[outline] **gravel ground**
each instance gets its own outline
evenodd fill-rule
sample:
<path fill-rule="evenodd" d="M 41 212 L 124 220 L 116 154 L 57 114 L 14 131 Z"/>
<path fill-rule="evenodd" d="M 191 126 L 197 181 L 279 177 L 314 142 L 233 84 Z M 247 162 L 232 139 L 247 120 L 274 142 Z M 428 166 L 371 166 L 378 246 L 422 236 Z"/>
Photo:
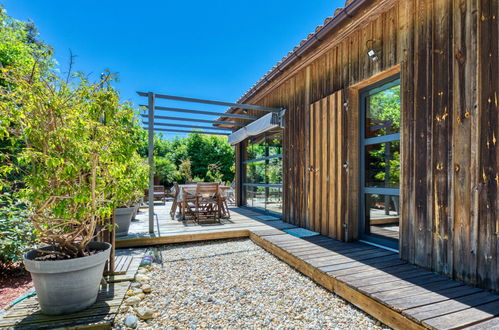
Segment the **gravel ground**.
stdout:
<path fill-rule="evenodd" d="M 127 316 L 131 317 L 140 308 L 148 308 L 154 313 L 152 319 L 144 321 L 139 318 L 137 328 L 219 328 L 240 329 L 244 328 L 329 329 L 381 329 L 383 325 L 341 298 L 317 285 L 249 240 L 234 240 L 197 243 L 162 247 L 163 266 L 153 264 L 148 271 L 139 271 L 151 279 L 143 281 L 151 286 L 152 292 L 145 295 L 139 304 L 134 307 L 123 307 L 115 321 L 115 329 L 125 329 L 124 321 Z"/>

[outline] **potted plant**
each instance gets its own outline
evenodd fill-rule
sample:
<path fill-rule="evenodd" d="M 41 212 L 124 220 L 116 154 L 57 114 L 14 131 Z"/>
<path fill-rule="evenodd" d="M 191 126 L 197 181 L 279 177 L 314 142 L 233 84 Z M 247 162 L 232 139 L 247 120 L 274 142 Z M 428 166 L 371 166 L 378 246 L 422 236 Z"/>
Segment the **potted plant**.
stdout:
<path fill-rule="evenodd" d="M 116 232 L 116 236 L 127 236 L 131 221 L 138 209 L 139 204 L 139 200 L 148 184 L 148 167 L 144 160 L 137 154 L 135 154 L 129 161 L 127 165 L 122 167 L 122 171 L 119 175 L 120 178 L 116 184 L 116 190 L 113 198 L 114 204 L 118 206 L 115 210 Z"/>
<path fill-rule="evenodd" d="M 99 83 L 90 83 L 84 75 L 78 75 L 76 84 L 61 79 L 54 74 L 48 74 L 36 79 L 34 75 L 12 70 L 2 70 L 2 77 L 6 83 L 17 88 L 0 88 L 1 98 L 0 111 L 6 114 L 9 121 L 0 131 L 0 139 L 23 139 L 26 146 L 19 155 L 19 166 L 26 167 L 24 197 L 30 202 L 29 217 L 36 231 L 39 248 L 31 250 L 24 255 L 25 268 L 31 273 L 42 313 L 52 315 L 66 314 L 81 310 L 93 304 L 96 300 L 105 262 L 109 257 L 111 247 L 109 243 L 96 242 L 95 238 L 101 230 L 109 228 L 109 219 L 115 206 L 113 199 L 124 167 L 135 157 L 140 129 L 134 111 L 129 104 L 120 104 L 118 93 L 109 85 L 113 78 L 111 74 L 104 75 Z"/>

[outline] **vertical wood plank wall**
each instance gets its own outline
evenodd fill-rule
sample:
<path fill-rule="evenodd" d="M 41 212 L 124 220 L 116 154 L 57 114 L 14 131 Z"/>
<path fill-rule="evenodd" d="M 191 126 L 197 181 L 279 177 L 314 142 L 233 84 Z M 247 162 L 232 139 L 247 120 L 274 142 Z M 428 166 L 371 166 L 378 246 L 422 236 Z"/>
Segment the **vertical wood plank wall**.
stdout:
<path fill-rule="evenodd" d="M 411 262 L 467 282 L 499 291 L 499 269 L 498 256 L 499 224 L 497 188 L 499 183 L 497 143 L 499 110 L 497 101 L 499 76 L 498 27 L 499 10 L 497 0 L 463 0 L 459 1 L 439 0 L 416 0 L 405 7 L 406 14 L 415 13 L 411 25 L 415 28 L 406 35 L 406 46 L 414 51 L 405 55 L 402 64 L 402 165 L 404 169 L 401 186 L 402 200 L 401 257 Z"/>
<path fill-rule="evenodd" d="M 310 178 L 308 188 L 310 201 L 313 205 L 310 210 L 310 216 L 311 222 L 308 228 L 339 240 L 344 240 L 343 222 L 337 219 L 345 219 L 345 196 L 342 190 L 346 185 L 346 176 L 344 172 L 345 152 L 346 145 L 345 124 L 346 115 L 343 106 L 344 98 L 341 90 L 310 105 L 310 143 L 307 147 L 310 161 L 309 174 Z"/>
<path fill-rule="evenodd" d="M 499 291 L 499 223 L 497 190 L 499 185 L 497 141 L 498 137 L 499 50 L 498 33 L 499 2 L 494 0 L 395 0 L 379 14 L 369 16 L 347 34 L 341 29 L 322 42 L 328 46 L 309 53 L 310 61 L 288 74 L 272 87 L 256 94 L 247 102 L 268 106 L 280 106 L 287 108 L 283 143 L 284 151 L 283 164 L 284 192 L 283 215 L 285 221 L 343 240 L 351 240 L 357 237 L 359 206 L 358 198 L 359 126 L 358 87 L 375 76 L 400 64 L 401 82 L 401 215 L 400 254 L 403 259 L 470 283 Z M 367 41 L 373 39 L 380 54 L 380 61 L 372 62 L 367 55 Z M 376 2 L 378 9 L 391 0 Z M 341 136 L 337 115 L 342 114 Z M 340 111 L 345 101 L 349 104 L 344 112 Z M 348 168 L 341 167 L 347 161 Z"/>

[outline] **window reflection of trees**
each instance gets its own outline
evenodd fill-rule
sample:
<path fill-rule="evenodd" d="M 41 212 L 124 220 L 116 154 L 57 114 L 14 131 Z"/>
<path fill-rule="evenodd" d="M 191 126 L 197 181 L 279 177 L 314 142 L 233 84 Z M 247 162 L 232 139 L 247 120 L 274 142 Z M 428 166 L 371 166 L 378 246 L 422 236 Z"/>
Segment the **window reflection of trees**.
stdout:
<path fill-rule="evenodd" d="M 266 185 L 282 185 L 282 134 L 278 133 L 272 135 L 253 138 L 248 140 L 246 151 L 246 171 L 245 183 L 266 186 L 245 186 L 245 192 L 246 204 L 249 206 L 264 208 L 278 213 L 282 212 L 282 187 L 270 187 Z"/>
<path fill-rule="evenodd" d="M 367 98 L 366 129 L 366 138 L 385 135 L 399 132 L 400 128 L 400 84 L 372 95 Z"/>

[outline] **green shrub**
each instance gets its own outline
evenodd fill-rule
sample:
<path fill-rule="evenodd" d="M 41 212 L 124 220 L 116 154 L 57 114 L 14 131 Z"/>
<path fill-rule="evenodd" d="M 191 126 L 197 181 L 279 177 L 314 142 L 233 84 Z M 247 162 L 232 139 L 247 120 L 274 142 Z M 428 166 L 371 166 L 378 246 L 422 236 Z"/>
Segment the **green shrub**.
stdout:
<path fill-rule="evenodd" d="M 28 218 L 28 214 L 27 207 L 20 201 L 6 192 L 0 196 L 0 263 L 8 266 L 22 260 L 23 253 L 35 246 L 36 240 L 35 232 Z"/>
<path fill-rule="evenodd" d="M 114 78 L 111 74 L 104 75 L 99 82 L 91 83 L 84 74 L 78 74 L 75 82 L 68 82 L 53 74 L 47 74 L 43 80 L 33 80 L 22 71 L 14 69 L 2 69 L 3 79 L 16 86 L 15 90 L 0 90 L 0 95 L 4 101 L 0 103 L 0 112 L 5 113 L 10 127 L 17 127 L 9 132 L 4 131 L 0 137 L 7 139 L 21 139 L 27 142 L 19 156 L 19 164 L 3 164 L 3 168 L 29 165 L 29 170 L 23 178 L 26 188 L 22 194 L 30 204 L 30 219 L 41 242 L 55 247 L 58 259 L 86 256 L 86 247 L 99 231 L 109 226 L 109 219 L 115 207 L 131 203 L 147 183 L 147 167 L 137 152 L 144 131 L 140 127 L 135 111 L 129 103 L 121 103 L 118 92 L 110 85 Z"/>

